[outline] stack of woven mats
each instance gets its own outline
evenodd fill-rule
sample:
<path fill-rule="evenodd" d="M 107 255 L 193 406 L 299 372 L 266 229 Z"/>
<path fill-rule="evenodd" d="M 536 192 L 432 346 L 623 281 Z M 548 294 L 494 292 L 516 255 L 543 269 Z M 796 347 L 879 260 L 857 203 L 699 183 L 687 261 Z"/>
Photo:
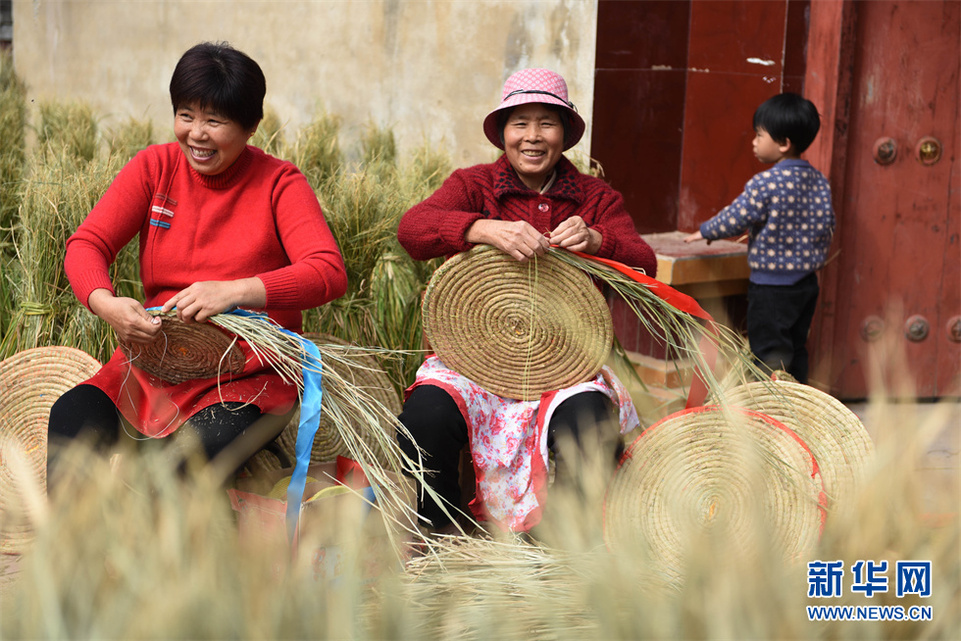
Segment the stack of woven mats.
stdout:
<path fill-rule="evenodd" d="M 859 418 L 834 397 L 808 386 L 784 379 L 743 384 L 726 392 L 719 404 L 685 410 L 668 416 L 643 432 L 627 450 L 608 490 L 605 507 L 605 537 L 609 548 L 641 550 L 671 583 L 683 580 L 684 555 L 693 535 L 722 534 L 725 542 L 750 555 L 768 545 L 787 562 L 806 558 L 817 542 L 827 519 L 851 509 L 875 449 Z"/>

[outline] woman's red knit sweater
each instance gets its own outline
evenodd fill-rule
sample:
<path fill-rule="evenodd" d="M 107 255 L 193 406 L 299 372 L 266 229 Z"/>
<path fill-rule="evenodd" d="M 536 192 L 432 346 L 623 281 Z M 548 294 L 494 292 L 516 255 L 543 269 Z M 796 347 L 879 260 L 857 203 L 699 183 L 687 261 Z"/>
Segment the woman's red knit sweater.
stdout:
<path fill-rule="evenodd" d="M 228 170 L 215 176 L 203 176 L 192 169 L 176 142 L 148 147 L 123 168 L 99 202 L 67 242 L 65 270 L 74 292 L 85 306 L 94 288 L 113 290 L 108 268 L 120 250 L 139 233 L 140 269 L 146 297 L 144 307 L 158 306 L 193 282 L 208 280 L 231 280 L 256 276 L 264 283 L 267 294 L 266 312 L 283 326 L 297 331 L 302 327 L 301 310 L 317 307 L 342 295 L 347 290 L 344 263 L 312 188 L 295 165 L 268 155 L 255 147 L 248 147 Z"/>
<path fill-rule="evenodd" d="M 525 220 L 545 234 L 571 216 L 580 216 L 588 226 L 600 232 L 603 239 L 596 256 L 616 260 L 630 266 L 643 268 L 648 276 L 654 277 L 657 265 L 654 251 L 638 234 L 619 193 L 602 180 L 580 173 L 570 161 L 562 157 L 556 166 L 557 175 L 551 187 L 544 195 L 532 190 L 522 183 L 506 157 L 502 155 L 496 162 L 457 170 L 426 200 L 410 209 L 402 218 L 398 231 L 398 240 L 415 260 L 425 260 L 441 256 L 448 256 L 470 249 L 472 245 L 464 240 L 468 228 L 476 221 L 482 218 L 510 221 Z"/>
<path fill-rule="evenodd" d="M 302 310 L 318 306 L 344 294 L 347 282 L 343 260 L 315 195 L 302 173 L 294 165 L 249 146 L 228 170 L 213 177 L 194 172 L 176 142 L 148 147 L 127 164 L 68 242 L 64 269 L 78 299 L 87 307 L 90 293 L 99 287 L 114 291 L 108 268 L 120 250 L 139 233 L 140 270 L 146 297 L 144 307 L 160 306 L 174 294 L 197 281 L 259 277 L 266 289 L 266 313 L 284 327 L 297 331 L 302 328 Z M 203 407 L 226 401 L 253 403 L 266 412 L 282 414 L 292 409 L 298 392 L 240 342 L 247 358 L 243 373 L 169 384 L 134 367 L 120 349 L 87 383 L 102 389 L 137 430 L 149 436 L 166 436 Z"/>

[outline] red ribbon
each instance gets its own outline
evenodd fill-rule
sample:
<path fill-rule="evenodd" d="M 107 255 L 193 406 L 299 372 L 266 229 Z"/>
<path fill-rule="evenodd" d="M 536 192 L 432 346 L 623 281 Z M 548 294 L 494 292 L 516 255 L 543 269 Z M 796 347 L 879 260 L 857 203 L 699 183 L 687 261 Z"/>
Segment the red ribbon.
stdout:
<path fill-rule="evenodd" d="M 718 332 L 716 323 L 711 315 L 703 309 L 695 299 L 620 262 L 575 251 L 571 253 L 588 260 L 605 265 L 639 283 L 644 285 L 659 298 L 679 310 L 706 321 L 711 334 L 716 337 Z M 700 367 L 695 364 L 695 374 L 692 381 L 685 408 L 701 406 L 706 398 L 708 387 Z M 706 362 L 711 371 L 715 367 L 717 355 L 717 345 L 706 336 L 701 341 L 699 346 Z"/>

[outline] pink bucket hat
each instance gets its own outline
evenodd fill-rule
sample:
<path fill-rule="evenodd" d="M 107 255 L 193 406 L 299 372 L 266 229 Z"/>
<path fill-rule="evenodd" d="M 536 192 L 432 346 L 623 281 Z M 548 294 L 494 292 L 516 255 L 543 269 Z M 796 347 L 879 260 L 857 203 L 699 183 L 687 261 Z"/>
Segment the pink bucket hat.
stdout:
<path fill-rule="evenodd" d="M 500 149 L 504 148 L 498 123 L 499 112 L 520 105 L 530 103 L 541 103 L 560 106 L 565 109 L 569 117 L 569 126 L 565 132 L 564 150 L 569 149 L 579 141 L 585 131 L 585 123 L 577 112 L 573 103 L 569 101 L 567 84 L 561 75 L 550 70 L 534 68 L 517 71 L 508 78 L 504 85 L 500 105 L 488 114 L 483 123 L 484 132 L 490 142 Z"/>

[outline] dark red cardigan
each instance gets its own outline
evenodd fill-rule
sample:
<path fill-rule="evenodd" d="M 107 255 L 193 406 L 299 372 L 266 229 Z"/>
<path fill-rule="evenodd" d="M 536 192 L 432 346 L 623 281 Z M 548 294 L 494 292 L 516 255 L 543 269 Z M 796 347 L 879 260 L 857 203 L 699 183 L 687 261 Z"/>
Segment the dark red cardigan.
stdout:
<path fill-rule="evenodd" d="M 549 232 L 564 220 L 575 215 L 581 216 L 588 226 L 601 233 L 603 241 L 596 255 L 643 269 L 648 276 L 654 277 L 657 264 L 654 252 L 635 230 L 633 222 L 625 209 L 622 196 L 602 180 L 579 172 L 570 161 L 562 157 L 556 167 L 557 175 L 553 185 L 546 194 L 539 194 L 523 184 L 504 155 L 495 162 L 456 170 L 434 194 L 405 213 L 398 228 L 398 240 L 414 259 L 421 260 L 450 255 L 470 249 L 472 245 L 463 240 L 468 229 L 476 220 L 483 218 L 510 221 L 525 220 L 542 232 Z"/>

